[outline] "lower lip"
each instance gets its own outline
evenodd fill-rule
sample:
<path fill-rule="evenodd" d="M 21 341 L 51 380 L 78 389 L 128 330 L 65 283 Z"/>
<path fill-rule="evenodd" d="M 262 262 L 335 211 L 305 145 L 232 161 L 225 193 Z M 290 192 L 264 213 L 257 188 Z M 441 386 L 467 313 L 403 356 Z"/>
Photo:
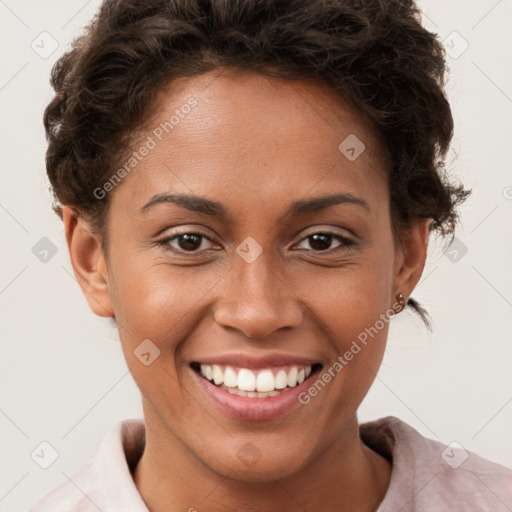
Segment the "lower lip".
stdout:
<path fill-rule="evenodd" d="M 298 398 L 299 394 L 307 389 L 310 385 L 310 380 L 319 370 L 313 371 L 304 382 L 297 386 L 276 396 L 272 397 L 259 398 L 255 397 L 244 397 L 232 394 L 225 390 L 216 386 L 201 376 L 195 371 L 190 369 L 206 394 L 221 411 L 230 416 L 238 419 L 255 421 L 270 420 L 276 418 L 289 412 L 295 407 L 301 404 Z"/>

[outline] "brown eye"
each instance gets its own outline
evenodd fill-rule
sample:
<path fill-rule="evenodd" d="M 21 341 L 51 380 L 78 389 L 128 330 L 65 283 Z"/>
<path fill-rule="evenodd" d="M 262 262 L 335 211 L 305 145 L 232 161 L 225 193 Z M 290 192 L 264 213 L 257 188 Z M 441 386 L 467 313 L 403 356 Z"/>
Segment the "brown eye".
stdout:
<path fill-rule="evenodd" d="M 188 233 L 177 237 L 178 242 L 178 246 L 182 249 L 186 251 L 193 251 L 198 249 L 201 245 L 202 240 L 203 236 L 193 233 Z"/>
<path fill-rule="evenodd" d="M 315 234 L 308 237 L 310 241 L 310 245 L 312 249 L 320 251 L 326 250 L 330 248 L 332 241 L 332 237 L 330 234 L 318 233 L 320 234 Z"/>
<path fill-rule="evenodd" d="M 354 242 L 348 238 L 338 234 L 326 232 L 319 232 L 307 236 L 301 240 L 298 247 L 307 250 L 317 252 L 341 250 L 346 248 L 349 246 L 354 245 Z M 309 247 L 299 247 L 306 242 L 307 240 Z M 334 242 L 337 244 L 333 246 Z"/>
<path fill-rule="evenodd" d="M 182 253 L 198 253 L 211 248 L 207 246 L 209 241 L 211 245 L 211 240 L 204 235 L 199 233 L 190 232 L 188 233 L 184 233 L 171 236 L 158 241 L 158 245 L 163 246 L 175 252 Z"/>

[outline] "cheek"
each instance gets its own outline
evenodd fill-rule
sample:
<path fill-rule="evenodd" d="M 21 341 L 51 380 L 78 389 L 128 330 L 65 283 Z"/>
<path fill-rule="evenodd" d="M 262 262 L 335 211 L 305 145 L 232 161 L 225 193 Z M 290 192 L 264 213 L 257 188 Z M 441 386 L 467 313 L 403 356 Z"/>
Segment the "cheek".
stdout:
<path fill-rule="evenodd" d="M 337 354 L 341 356 L 345 374 L 349 374 L 353 377 L 358 374 L 377 371 L 380 364 L 385 346 L 389 323 L 389 318 L 382 319 L 387 309 L 387 289 L 383 286 L 381 281 L 372 279 L 367 274 L 358 279 L 353 279 L 349 284 L 340 279 L 339 286 L 345 285 L 340 290 L 331 288 L 330 293 L 323 293 L 317 299 L 316 304 L 311 306 L 316 308 L 321 325 Z M 336 287 L 336 280 L 331 280 L 330 287 Z"/>
<path fill-rule="evenodd" d="M 115 271 L 112 282 L 113 303 L 124 355 L 128 366 L 143 395 L 148 396 L 155 395 L 155 391 L 165 403 L 178 405 L 181 395 L 178 370 L 183 358 L 181 356 L 182 342 L 193 336 L 200 322 L 208 312 L 208 300 L 226 273 L 226 269 L 214 266 L 172 267 L 160 257 L 145 255 L 138 258 L 134 256 L 122 258 L 112 255 L 112 267 Z"/>
<path fill-rule="evenodd" d="M 355 265 L 316 273 L 304 281 L 303 296 L 308 298 L 308 308 L 314 313 L 313 317 L 341 359 L 340 365 L 333 369 L 334 373 L 343 372 L 343 386 L 351 386 L 366 390 L 373 380 L 382 360 L 391 316 L 390 307 L 390 296 L 393 280 L 393 245 L 380 244 L 378 250 L 368 250 Z"/>
<path fill-rule="evenodd" d="M 324 269 L 306 274 L 302 278 L 302 296 L 307 299 L 307 303 L 331 334 L 335 333 L 344 339 L 355 336 L 363 329 L 374 324 L 381 313 L 385 312 L 390 306 L 390 297 L 393 281 L 393 252 L 391 248 L 379 244 L 378 248 L 368 250 L 344 267 L 329 269 Z"/>
<path fill-rule="evenodd" d="M 172 267 L 161 257 L 147 254 L 138 259 L 131 257 L 119 262 L 116 268 L 114 302 L 117 320 L 126 322 L 130 329 L 129 338 L 153 337 L 161 343 L 172 344 L 174 340 L 179 340 L 190 326 L 190 317 L 195 315 L 195 310 L 199 309 L 210 293 L 221 280 L 224 273 L 221 269 L 213 266 L 179 267 Z"/>

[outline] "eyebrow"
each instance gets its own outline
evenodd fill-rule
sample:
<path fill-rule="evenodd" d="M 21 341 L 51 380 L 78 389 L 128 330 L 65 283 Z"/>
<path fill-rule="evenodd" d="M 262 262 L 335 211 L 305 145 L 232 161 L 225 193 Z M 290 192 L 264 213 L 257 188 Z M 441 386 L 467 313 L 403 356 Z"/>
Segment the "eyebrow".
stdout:
<path fill-rule="evenodd" d="M 196 195 L 176 194 L 170 194 L 166 193 L 154 195 L 140 210 L 140 214 L 144 214 L 155 205 L 163 203 L 168 203 L 175 204 L 186 209 L 200 213 L 225 219 L 228 215 L 228 211 L 222 204 Z M 334 205 L 343 204 L 350 204 L 358 206 L 370 212 L 370 209 L 366 201 L 349 193 L 339 193 L 330 195 L 295 201 L 291 204 L 285 216 L 296 216 L 321 210 Z"/>

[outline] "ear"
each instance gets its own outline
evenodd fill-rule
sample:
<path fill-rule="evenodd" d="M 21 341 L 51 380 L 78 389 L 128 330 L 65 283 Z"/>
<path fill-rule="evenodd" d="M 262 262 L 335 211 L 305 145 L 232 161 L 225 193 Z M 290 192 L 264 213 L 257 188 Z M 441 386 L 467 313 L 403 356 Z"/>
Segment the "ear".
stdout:
<path fill-rule="evenodd" d="M 72 266 L 77 280 L 92 311 L 97 315 L 103 317 L 113 317 L 114 313 L 110 296 L 107 269 L 99 235 L 93 234 L 86 222 L 81 218 L 74 209 L 68 206 L 63 206 L 63 217 L 66 238 Z"/>
<path fill-rule="evenodd" d="M 419 219 L 412 222 L 411 227 L 403 230 L 400 234 L 400 239 L 397 244 L 396 252 L 394 287 L 393 297 L 401 293 L 407 298 L 410 296 L 420 279 L 425 265 L 428 244 L 430 220 L 426 219 Z"/>

